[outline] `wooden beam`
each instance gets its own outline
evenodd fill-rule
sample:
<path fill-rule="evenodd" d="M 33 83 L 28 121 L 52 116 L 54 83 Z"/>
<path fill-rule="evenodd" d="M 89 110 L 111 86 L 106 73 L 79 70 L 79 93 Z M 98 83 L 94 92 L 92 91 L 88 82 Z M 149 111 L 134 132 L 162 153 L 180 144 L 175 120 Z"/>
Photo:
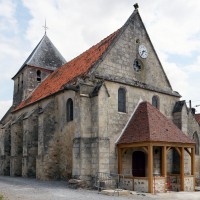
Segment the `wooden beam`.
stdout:
<path fill-rule="evenodd" d="M 181 182 L 180 186 L 180 190 L 183 191 L 184 191 L 184 147 L 181 147 L 181 151 L 180 162 L 180 182 Z"/>
<path fill-rule="evenodd" d="M 170 148 L 175 147 L 186 147 L 191 148 L 195 145 L 191 144 L 184 143 L 186 144 L 179 143 L 175 143 L 163 142 L 140 142 L 142 143 L 138 143 L 122 144 L 118 144 L 118 147 L 122 148 L 126 148 L 139 147 L 148 146 L 150 144 L 153 146 L 165 146 L 169 147 L 166 149 L 170 150 Z"/>
<path fill-rule="evenodd" d="M 167 153 L 166 146 L 163 146 L 162 149 L 162 175 L 165 179 L 166 181 L 167 173 Z M 166 191 L 166 184 L 165 182 L 164 191 Z"/>
<path fill-rule="evenodd" d="M 191 158 L 192 155 L 190 151 L 189 151 L 187 147 L 186 146 L 185 150 L 190 156 Z"/>
<path fill-rule="evenodd" d="M 150 144 L 149 143 L 148 150 L 148 191 L 149 193 L 153 193 L 153 146 Z"/>
<path fill-rule="evenodd" d="M 167 149 L 167 155 L 169 151 L 172 147 L 167 147 L 166 151 Z"/>
<path fill-rule="evenodd" d="M 118 174 L 122 174 L 122 150 L 124 150 L 118 147 Z"/>
<path fill-rule="evenodd" d="M 193 181 L 194 185 L 194 192 L 195 190 L 195 147 L 191 148 L 191 176 L 192 174 L 194 178 L 193 179 L 194 183 Z"/>
<path fill-rule="evenodd" d="M 178 147 L 174 147 L 178 153 L 179 155 L 180 156 L 181 156 L 181 152 L 179 148 Z M 181 146 L 181 148 L 182 148 L 182 147 Z"/>
<path fill-rule="evenodd" d="M 144 151 L 148 154 L 148 148 L 146 147 L 142 147 Z"/>

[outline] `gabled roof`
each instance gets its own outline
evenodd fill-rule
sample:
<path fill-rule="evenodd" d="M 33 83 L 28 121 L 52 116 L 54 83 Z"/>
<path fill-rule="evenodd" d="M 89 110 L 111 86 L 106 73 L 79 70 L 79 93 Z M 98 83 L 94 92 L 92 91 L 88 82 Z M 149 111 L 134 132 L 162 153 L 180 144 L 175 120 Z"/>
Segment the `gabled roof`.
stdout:
<path fill-rule="evenodd" d="M 19 105 L 15 110 L 15 111 L 20 109 L 26 106 L 36 102 L 53 94 L 58 92 L 63 89 L 66 84 L 72 81 L 76 78 L 82 76 L 83 76 L 95 65 L 111 44 L 119 32 L 119 30 L 118 30 L 100 42 L 83 53 L 77 57 L 56 70 L 45 79 L 35 90 L 29 98 L 28 98 Z"/>
<path fill-rule="evenodd" d="M 199 114 L 195 114 L 195 118 L 198 123 L 200 124 L 200 112 Z"/>
<path fill-rule="evenodd" d="M 17 73 L 13 78 L 13 80 L 16 76 L 26 65 L 38 67 L 54 71 L 56 69 L 66 63 L 66 61 L 57 49 L 53 44 L 46 34 L 45 34 L 41 40 L 29 56 Z"/>
<path fill-rule="evenodd" d="M 162 142 L 177 143 L 181 143 L 194 144 L 195 142 L 184 134 L 172 121 L 167 118 L 157 109 L 147 102 L 141 102 L 129 122 L 126 127 L 122 135 L 118 141 L 117 144 L 126 144 L 142 142 Z"/>

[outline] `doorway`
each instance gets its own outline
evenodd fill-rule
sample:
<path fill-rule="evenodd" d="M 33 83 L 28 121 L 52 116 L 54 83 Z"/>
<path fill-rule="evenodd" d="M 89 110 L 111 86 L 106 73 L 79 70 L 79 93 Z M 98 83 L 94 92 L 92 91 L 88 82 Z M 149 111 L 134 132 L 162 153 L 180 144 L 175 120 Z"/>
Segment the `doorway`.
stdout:
<path fill-rule="evenodd" d="M 138 177 L 145 177 L 145 153 L 141 151 L 135 151 L 134 153 L 133 151 L 132 158 L 132 175 Z"/>

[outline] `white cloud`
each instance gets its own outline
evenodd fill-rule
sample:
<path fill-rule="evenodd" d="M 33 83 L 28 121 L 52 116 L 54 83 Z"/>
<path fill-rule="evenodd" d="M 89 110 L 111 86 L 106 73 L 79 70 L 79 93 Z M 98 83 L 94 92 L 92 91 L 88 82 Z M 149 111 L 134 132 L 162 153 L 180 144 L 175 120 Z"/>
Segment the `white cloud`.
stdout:
<path fill-rule="evenodd" d="M 12 105 L 12 101 L 10 100 L 6 101 L 0 101 L 0 119 L 1 119 L 11 106 Z"/>

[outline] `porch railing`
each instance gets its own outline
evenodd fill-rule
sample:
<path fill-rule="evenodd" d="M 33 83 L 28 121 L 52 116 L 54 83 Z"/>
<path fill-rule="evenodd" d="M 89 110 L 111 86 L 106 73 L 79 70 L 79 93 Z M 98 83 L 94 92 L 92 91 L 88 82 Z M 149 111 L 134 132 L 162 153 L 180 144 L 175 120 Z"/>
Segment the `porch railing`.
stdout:
<path fill-rule="evenodd" d="M 95 186 L 98 190 L 99 191 L 106 189 L 112 189 L 117 192 L 118 191 L 123 189 L 124 187 L 124 175 L 117 174 L 113 173 L 97 172 L 95 178 Z"/>

